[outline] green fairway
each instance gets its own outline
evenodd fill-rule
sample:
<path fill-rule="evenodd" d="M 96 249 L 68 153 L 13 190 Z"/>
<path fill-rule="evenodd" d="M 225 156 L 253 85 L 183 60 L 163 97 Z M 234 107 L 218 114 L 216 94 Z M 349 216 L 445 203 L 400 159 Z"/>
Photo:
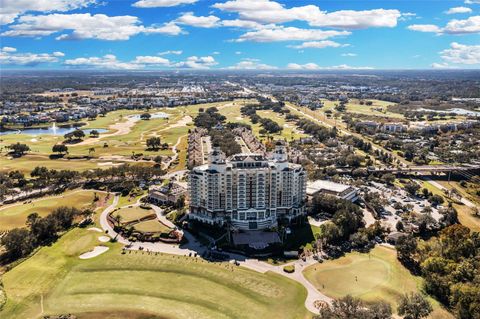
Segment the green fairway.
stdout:
<path fill-rule="evenodd" d="M 97 209 L 102 207 L 106 207 L 106 194 L 102 192 L 96 192 L 98 199 L 95 203 L 94 200 L 94 191 L 84 190 L 75 190 L 57 196 L 47 197 L 43 199 L 35 199 L 28 203 L 18 203 L 4 206 L 0 208 L 0 232 L 18 227 L 24 227 L 28 215 L 35 212 L 43 217 L 49 214 L 57 207 L 64 206 L 74 207 L 78 209 Z"/>
<path fill-rule="evenodd" d="M 420 277 L 415 277 L 397 260 L 395 249 L 378 246 L 367 254 L 363 254 L 356 252 L 350 253 L 341 258 L 310 266 L 304 270 L 305 277 L 320 291 L 333 298 L 339 298 L 348 295 L 360 298 L 368 302 L 383 300 L 391 304 L 395 310 L 399 298 L 403 293 L 420 291 L 422 281 Z M 435 310 L 431 318 L 453 318 L 444 310 L 437 303 L 430 299 Z"/>
<path fill-rule="evenodd" d="M 96 314 L 91 318 L 107 318 L 114 313 L 121 313 L 120 318 L 138 318 L 142 315 L 149 315 L 155 318 L 309 318 L 304 306 L 306 291 L 301 285 L 279 275 L 270 273 L 262 274 L 226 263 L 210 263 L 199 259 L 138 251 L 122 255 L 120 245 L 116 243 L 105 243 L 111 249 L 103 254 L 91 259 L 81 260 L 77 256 L 99 244 L 97 238 L 99 233 L 82 229 L 74 229 L 65 235 L 56 243 L 49 247 L 44 247 L 32 257 L 17 266 L 3 276 L 3 280 L 8 300 L 0 315 L 1 319 L 26 318 L 39 318 L 43 315 L 73 313 L 82 318 L 90 318 L 90 313 Z"/>
<path fill-rule="evenodd" d="M 370 105 L 361 105 L 359 99 L 352 99 L 346 104 L 347 112 L 379 117 L 395 119 L 404 119 L 404 116 L 401 114 L 388 111 L 388 105 L 395 105 L 396 103 L 386 101 L 376 100 L 368 100 L 374 104 Z M 322 100 L 325 106 L 319 110 L 323 112 L 327 110 L 331 110 L 335 112 L 335 106 L 340 103 L 337 101 Z"/>

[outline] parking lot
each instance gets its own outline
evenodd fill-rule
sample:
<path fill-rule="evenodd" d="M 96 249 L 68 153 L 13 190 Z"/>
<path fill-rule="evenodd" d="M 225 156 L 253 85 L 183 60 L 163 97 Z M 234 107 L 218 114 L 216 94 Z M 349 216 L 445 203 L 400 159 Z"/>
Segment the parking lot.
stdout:
<path fill-rule="evenodd" d="M 383 225 L 390 228 L 392 231 L 396 229 L 396 225 L 398 221 L 402 220 L 402 216 L 406 213 L 405 208 L 406 206 L 408 211 L 420 214 L 424 214 L 423 210 L 427 207 L 431 207 L 431 216 L 438 222 L 442 216 L 439 212 L 440 207 L 432 207 L 428 200 L 423 198 L 411 195 L 404 190 L 397 187 L 388 187 L 382 183 L 372 182 L 366 187 L 370 193 L 375 193 L 385 199 L 387 203 L 379 213 Z"/>

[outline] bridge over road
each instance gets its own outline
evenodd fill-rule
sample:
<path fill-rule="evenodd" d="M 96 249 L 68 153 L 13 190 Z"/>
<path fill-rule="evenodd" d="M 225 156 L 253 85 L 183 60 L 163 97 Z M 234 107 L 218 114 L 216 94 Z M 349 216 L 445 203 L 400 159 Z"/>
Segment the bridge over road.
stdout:
<path fill-rule="evenodd" d="M 401 174 L 422 173 L 448 173 L 467 174 L 471 174 L 480 173 L 480 165 L 426 165 L 422 166 L 414 166 L 392 167 L 388 167 L 376 168 L 370 167 L 366 169 L 370 173 L 376 173 L 374 172 L 383 173 Z M 337 170 L 337 172 L 340 173 L 348 174 L 352 172 L 353 168 L 342 168 Z"/>

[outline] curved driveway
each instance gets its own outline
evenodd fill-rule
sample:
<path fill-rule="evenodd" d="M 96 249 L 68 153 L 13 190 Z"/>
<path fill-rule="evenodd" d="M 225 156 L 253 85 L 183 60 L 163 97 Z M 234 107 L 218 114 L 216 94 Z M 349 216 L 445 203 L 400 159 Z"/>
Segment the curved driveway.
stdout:
<path fill-rule="evenodd" d="M 330 303 L 332 299 L 318 291 L 304 276 L 302 270 L 308 266 L 317 263 L 314 259 L 310 258 L 305 261 L 299 260 L 283 265 L 276 266 L 254 259 L 250 259 L 245 256 L 237 254 L 229 253 L 230 258 L 238 261 L 243 267 L 262 273 L 270 271 L 288 278 L 297 282 L 304 286 L 307 291 L 307 297 L 305 301 L 305 306 L 311 313 L 319 313 L 318 309 L 314 305 L 315 301 L 319 300 Z M 102 228 L 110 237 L 115 238 L 120 243 L 124 244 L 131 250 L 138 250 L 141 248 L 146 251 L 157 252 L 186 256 L 190 254 L 201 254 L 208 249 L 194 238 L 195 237 L 185 230 L 184 235 L 188 240 L 187 245 L 175 245 L 158 242 L 154 243 L 148 242 L 131 242 L 116 233 L 107 221 L 108 214 L 114 210 L 119 200 L 119 196 L 116 195 L 112 204 L 104 210 L 100 216 L 100 224 Z M 170 226 L 175 226 L 163 216 L 160 208 L 154 205 L 151 205 L 160 220 Z M 289 274 L 283 271 L 284 265 L 293 265 L 296 272 Z"/>

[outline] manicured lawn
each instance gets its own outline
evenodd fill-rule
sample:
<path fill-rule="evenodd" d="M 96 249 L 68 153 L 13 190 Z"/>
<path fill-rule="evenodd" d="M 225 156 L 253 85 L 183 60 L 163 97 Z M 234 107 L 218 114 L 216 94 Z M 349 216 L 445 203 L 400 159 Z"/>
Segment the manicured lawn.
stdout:
<path fill-rule="evenodd" d="M 98 209 L 107 206 L 106 199 L 106 194 L 101 192 L 96 192 L 99 199 L 97 202 L 93 202 L 95 192 L 87 190 L 75 190 L 56 196 L 43 199 L 32 200 L 32 202 L 27 204 L 19 203 L 5 206 L 0 208 L 0 231 L 8 230 L 13 228 L 26 226 L 24 225 L 28 215 L 35 212 L 43 217 L 51 213 L 56 207 L 65 206 L 74 207 L 80 209 Z M 112 199 L 113 195 L 109 198 Z"/>
<path fill-rule="evenodd" d="M 141 222 L 134 225 L 135 230 L 142 232 L 153 233 L 157 232 L 160 233 L 169 233 L 172 229 L 161 223 L 155 219 L 156 220 L 150 220 Z"/>
<path fill-rule="evenodd" d="M 0 314 L 1 319 L 26 318 L 37 318 L 43 315 L 73 313 L 81 318 L 108 318 L 110 312 L 121 314 L 119 318 L 139 318 L 141 314 L 158 318 L 309 318 L 304 306 L 306 291 L 302 286 L 282 276 L 270 273 L 262 274 L 226 263 L 210 263 L 198 259 L 161 254 L 157 255 L 144 252 L 133 252 L 122 255 L 119 243 L 106 243 L 110 250 L 99 256 L 91 259 L 81 260 L 77 256 L 99 244 L 96 238 L 100 234 L 83 229 L 75 229 L 66 234 L 56 243 L 49 247 L 44 247 L 32 257 L 14 268 L 3 276 L 3 282 L 9 300 Z M 43 298 L 43 311 L 41 304 Z"/>
<path fill-rule="evenodd" d="M 321 264 L 316 264 L 309 267 L 304 270 L 305 277 L 319 290 L 332 298 L 338 298 L 349 294 L 362 299 L 368 302 L 383 300 L 391 304 L 395 310 L 399 298 L 403 293 L 421 290 L 421 278 L 413 276 L 397 259 L 395 249 L 378 246 L 368 254 L 363 254 L 356 252 L 350 253 L 339 259 L 327 261 Z M 434 306 L 435 310 L 432 318 L 453 318 L 434 301 L 430 300 Z"/>
<path fill-rule="evenodd" d="M 134 221 L 136 221 L 147 216 L 155 214 L 155 212 L 151 209 L 144 209 L 140 207 L 136 206 L 137 207 L 126 207 L 116 211 L 112 214 L 114 217 L 119 216 L 121 216 L 121 223 L 128 223 Z"/>

